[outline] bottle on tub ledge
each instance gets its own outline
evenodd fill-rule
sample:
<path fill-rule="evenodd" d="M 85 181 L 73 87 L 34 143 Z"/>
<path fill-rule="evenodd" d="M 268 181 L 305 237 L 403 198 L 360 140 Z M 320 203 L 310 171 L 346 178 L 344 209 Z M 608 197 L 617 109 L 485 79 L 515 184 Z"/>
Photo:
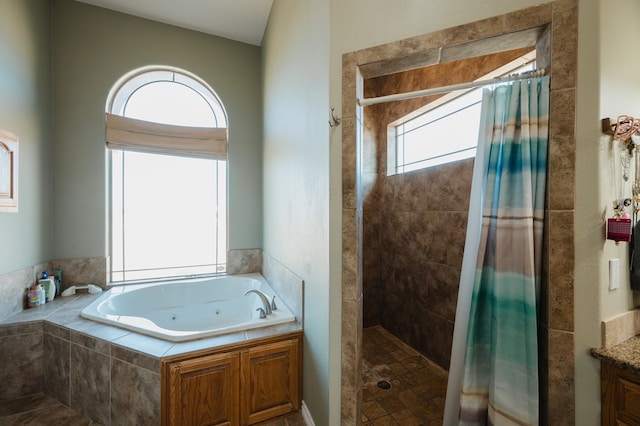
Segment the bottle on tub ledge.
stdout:
<path fill-rule="evenodd" d="M 47 302 L 52 301 L 55 296 L 56 290 L 56 286 L 53 278 L 49 277 L 46 271 L 42 271 L 42 277 L 37 281 L 39 282 L 29 288 L 27 294 L 27 304 L 29 308 L 35 308 L 45 304 Z"/>
<path fill-rule="evenodd" d="M 46 292 L 42 284 L 43 279 L 39 279 L 38 282 L 30 287 L 27 292 L 27 306 L 30 308 L 36 308 L 45 304 L 46 302 Z M 46 277 L 46 273 L 43 273 L 43 276 Z"/>
<path fill-rule="evenodd" d="M 54 278 L 49 276 L 46 270 L 42 272 L 42 277 L 39 281 L 39 285 L 41 285 L 44 290 L 45 296 L 45 302 L 51 302 L 55 298 L 56 292 L 56 286 Z"/>
<path fill-rule="evenodd" d="M 30 308 L 36 308 L 42 305 L 42 296 L 44 293 L 44 291 L 40 285 L 35 284 L 29 288 L 27 292 L 27 306 Z"/>

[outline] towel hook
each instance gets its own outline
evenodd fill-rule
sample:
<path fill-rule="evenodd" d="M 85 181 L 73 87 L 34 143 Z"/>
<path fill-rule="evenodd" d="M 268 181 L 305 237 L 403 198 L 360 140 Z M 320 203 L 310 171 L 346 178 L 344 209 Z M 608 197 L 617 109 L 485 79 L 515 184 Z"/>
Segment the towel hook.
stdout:
<path fill-rule="evenodd" d="M 331 128 L 339 126 L 341 124 L 341 120 L 340 118 L 335 116 L 333 107 L 331 107 L 330 110 L 330 119 L 328 123 Z"/>

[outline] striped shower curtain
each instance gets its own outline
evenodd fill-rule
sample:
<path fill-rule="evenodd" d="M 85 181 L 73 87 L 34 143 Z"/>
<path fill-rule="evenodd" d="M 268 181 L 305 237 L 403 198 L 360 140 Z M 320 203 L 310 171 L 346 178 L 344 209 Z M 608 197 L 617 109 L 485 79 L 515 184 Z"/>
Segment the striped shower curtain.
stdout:
<path fill-rule="evenodd" d="M 547 161 L 549 96 L 549 76 L 516 81 L 493 89 L 485 98 L 489 101 L 483 104 L 486 120 L 480 126 L 488 126 L 480 133 L 490 135 L 490 140 L 479 144 L 478 149 L 486 149 L 487 165 L 485 180 L 482 224 L 468 327 L 459 417 L 459 425 L 538 425 L 538 368 L 537 311 L 541 270 L 541 259 Z"/>

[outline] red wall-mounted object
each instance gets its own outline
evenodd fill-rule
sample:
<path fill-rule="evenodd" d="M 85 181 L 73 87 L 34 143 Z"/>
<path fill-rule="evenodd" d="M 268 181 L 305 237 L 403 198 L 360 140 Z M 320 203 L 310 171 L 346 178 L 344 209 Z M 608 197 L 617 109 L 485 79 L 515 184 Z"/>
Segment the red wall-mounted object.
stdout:
<path fill-rule="evenodd" d="M 609 218 L 607 222 L 607 239 L 612 240 L 618 242 L 630 242 L 632 233 L 632 224 L 630 218 Z"/>

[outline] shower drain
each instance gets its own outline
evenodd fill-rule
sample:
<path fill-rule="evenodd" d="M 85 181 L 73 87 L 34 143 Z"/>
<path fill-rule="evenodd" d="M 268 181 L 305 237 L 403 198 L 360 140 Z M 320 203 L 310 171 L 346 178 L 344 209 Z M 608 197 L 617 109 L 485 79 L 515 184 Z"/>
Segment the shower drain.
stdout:
<path fill-rule="evenodd" d="M 387 381 L 386 380 L 382 380 L 378 382 L 377 381 L 377 385 L 380 389 L 387 390 L 391 388 L 391 384 Z"/>

